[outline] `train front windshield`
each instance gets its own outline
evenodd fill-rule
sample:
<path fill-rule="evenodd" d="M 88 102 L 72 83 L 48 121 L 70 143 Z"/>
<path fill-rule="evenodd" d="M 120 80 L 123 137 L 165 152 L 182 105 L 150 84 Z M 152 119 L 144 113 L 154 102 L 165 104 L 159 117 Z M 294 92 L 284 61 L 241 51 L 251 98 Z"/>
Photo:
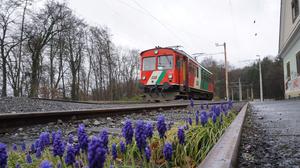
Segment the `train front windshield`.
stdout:
<path fill-rule="evenodd" d="M 173 67 L 173 56 L 158 56 L 158 70 L 163 70 L 172 69 Z"/>

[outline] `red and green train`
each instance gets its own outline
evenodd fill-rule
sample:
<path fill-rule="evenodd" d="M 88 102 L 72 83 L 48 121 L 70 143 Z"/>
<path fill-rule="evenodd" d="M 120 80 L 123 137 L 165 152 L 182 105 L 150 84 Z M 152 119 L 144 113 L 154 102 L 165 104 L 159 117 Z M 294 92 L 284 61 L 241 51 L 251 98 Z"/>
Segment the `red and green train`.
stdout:
<path fill-rule="evenodd" d="M 169 100 L 182 98 L 186 99 L 187 98 L 211 100 L 214 94 L 214 81 L 213 74 L 201 65 L 194 59 L 182 50 L 167 47 L 165 48 L 158 47 L 144 51 L 140 53 L 141 59 L 140 82 L 145 98 L 155 100 Z"/>

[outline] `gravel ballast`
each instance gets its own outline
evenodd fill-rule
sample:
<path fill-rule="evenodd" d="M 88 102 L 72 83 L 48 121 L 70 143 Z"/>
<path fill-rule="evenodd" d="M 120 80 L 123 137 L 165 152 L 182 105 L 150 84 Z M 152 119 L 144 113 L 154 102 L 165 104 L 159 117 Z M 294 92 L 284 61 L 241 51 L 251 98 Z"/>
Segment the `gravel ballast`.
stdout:
<path fill-rule="evenodd" d="M 150 122 L 156 122 L 158 116 L 162 114 L 165 115 L 167 123 L 171 124 L 175 122 L 181 121 L 189 117 L 194 118 L 194 114 L 188 112 L 191 110 L 188 108 L 183 108 L 181 109 L 161 110 L 143 111 L 127 114 L 121 114 L 113 115 L 115 114 L 110 114 L 106 116 L 102 116 L 81 120 L 77 120 L 63 121 L 59 118 L 56 122 L 52 122 L 45 124 L 41 124 L 5 130 L 0 130 L 0 142 L 10 145 L 13 143 L 20 144 L 24 142 L 28 144 L 32 143 L 38 136 L 42 131 L 47 131 L 51 132 L 60 129 L 65 136 L 71 133 L 75 135 L 77 134 L 77 128 L 80 123 L 85 123 L 86 127 L 89 134 L 95 134 L 99 133 L 102 129 L 107 129 L 110 133 L 118 135 L 120 132 L 124 122 L 126 119 L 130 119 L 134 122 L 138 120 L 144 120 Z M 242 107 L 243 103 L 234 104 L 234 109 L 238 110 Z M 198 109 L 201 107 L 197 106 L 195 107 Z"/>

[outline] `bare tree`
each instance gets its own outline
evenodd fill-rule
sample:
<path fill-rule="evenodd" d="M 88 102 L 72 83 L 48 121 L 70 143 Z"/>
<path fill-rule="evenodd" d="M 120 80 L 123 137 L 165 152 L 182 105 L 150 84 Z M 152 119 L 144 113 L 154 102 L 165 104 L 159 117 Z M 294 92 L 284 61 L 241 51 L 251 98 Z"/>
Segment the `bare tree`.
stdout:
<path fill-rule="evenodd" d="M 37 14 L 32 16 L 30 24 L 26 26 L 26 34 L 28 39 L 27 42 L 27 46 L 31 54 L 31 58 L 32 62 L 31 67 L 31 84 L 30 97 L 38 97 L 39 81 L 39 75 L 41 56 L 44 48 L 51 38 L 61 31 L 67 29 L 67 25 L 62 25 L 60 24 L 63 20 L 65 18 L 70 14 L 70 11 L 65 5 L 58 2 L 51 1 L 46 4 L 44 9 Z"/>
<path fill-rule="evenodd" d="M 12 38 L 13 34 L 12 32 L 14 22 L 15 24 L 15 18 L 13 15 L 15 11 L 16 11 L 20 4 L 15 1 L 6 1 L 1 0 L 0 11 L 0 51 L 2 63 L 2 91 L 1 96 L 6 98 L 7 94 L 7 58 L 12 50 L 12 49 L 18 45 L 18 41 L 16 41 Z"/>

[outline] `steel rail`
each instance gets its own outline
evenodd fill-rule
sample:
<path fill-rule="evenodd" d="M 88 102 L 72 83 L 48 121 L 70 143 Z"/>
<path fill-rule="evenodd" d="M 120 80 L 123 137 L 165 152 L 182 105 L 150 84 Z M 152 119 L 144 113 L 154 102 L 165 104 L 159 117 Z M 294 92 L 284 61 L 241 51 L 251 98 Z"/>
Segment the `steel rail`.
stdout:
<path fill-rule="evenodd" d="M 59 119 L 64 120 L 75 120 L 80 119 L 91 118 L 97 116 L 110 116 L 114 115 L 130 113 L 135 112 L 143 112 L 151 110 L 160 109 L 164 109 L 181 108 L 188 107 L 191 103 L 184 103 L 178 104 L 179 103 L 175 104 L 140 104 L 135 106 L 129 107 L 113 107 L 107 108 L 89 109 L 71 110 L 55 111 L 33 112 L 11 113 L 0 114 L 0 129 L 24 126 L 44 123 L 56 121 Z M 200 104 L 207 105 L 205 104 L 211 105 L 225 103 L 224 101 L 220 102 L 198 103 L 194 105 L 202 105 Z"/>

